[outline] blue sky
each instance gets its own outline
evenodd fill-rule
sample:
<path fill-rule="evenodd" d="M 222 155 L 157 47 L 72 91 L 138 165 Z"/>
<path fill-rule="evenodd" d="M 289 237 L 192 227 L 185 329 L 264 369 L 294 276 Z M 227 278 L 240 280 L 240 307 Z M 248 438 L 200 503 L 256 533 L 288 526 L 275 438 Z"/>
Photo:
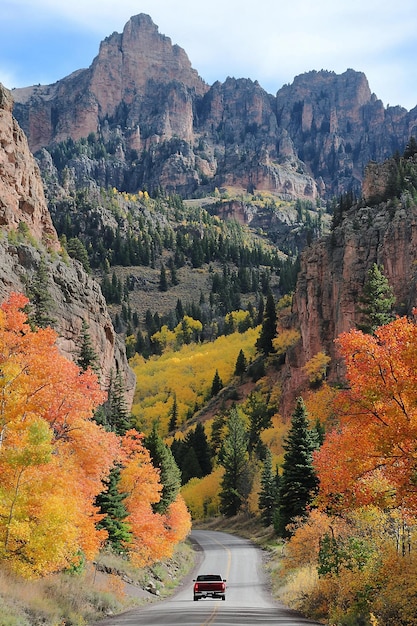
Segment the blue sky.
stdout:
<path fill-rule="evenodd" d="M 307 71 L 325 69 L 339 74 L 349 68 L 366 73 L 371 90 L 386 105 L 400 105 L 410 109 L 417 105 L 417 8 L 414 0 L 276 0 L 212 0 L 200 3 L 195 0 L 1 0 L 0 81 L 9 88 L 52 83 L 80 68 L 88 67 L 98 52 L 100 41 L 115 31 L 120 32 L 131 16 L 140 13 L 148 13 L 160 31 L 185 50 L 193 66 L 207 83 L 211 84 L 217 80 L 224 81 L 227 76 L 256 79 L 272 95 L 285 83 L 292 83 L 294 77 Z"/>

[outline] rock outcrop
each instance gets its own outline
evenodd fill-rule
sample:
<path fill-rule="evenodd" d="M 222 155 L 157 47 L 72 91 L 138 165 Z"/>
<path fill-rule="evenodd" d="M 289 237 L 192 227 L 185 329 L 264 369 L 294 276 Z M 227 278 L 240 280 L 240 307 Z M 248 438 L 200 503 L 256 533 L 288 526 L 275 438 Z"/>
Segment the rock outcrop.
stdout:
<path fill-rule="evenodd" d="M 62 353 L 71 360 L 76 359 L 79 352 L 83 319 L 87 322 L 93 346 L 99 358 L 99 362 L 104 388 L 112 370 L 121 372 L 125 385 L 128 404 L 132 401 L 135 383 L 135 377 L 128 364 L 123 344 L 115 332 L 99 285 L 84 270 L 78 261 L 74 261 L 62 254 L 61 247 L 46 204 L 40 173 L 33 156 L 30 151 L 24 134 L 12 116 L 12 95 L 0 85 L 0 209 L 2 237 L 0 241 L 0 301 L 4 301 L 12 291 L 24 292 L 38 270 L 41 259 L 46 263 L 48 278 L 47 288 L 53 303 L 53 308 L 50 313 L 55 320 L 54 326 L 58 333 L 57 345 Z"/>
<path fill-rule="evenodd" d="M 292 84 L 283 86 L 274 97 L 266 92 L 256 81 L 229 78 L 223 83 L 205 84 L 191 64 L 185 52 L 160 32 L 149 16 L 141 14 L 131 18 L 121 34 L 113 33 L 101 43 L 99 52 L 89 68 L 77 71 L 52 85 L 40 85 L 14 90 L 15 105 L 14 114 L 28 137 L 33 152 L 69 138 L 77 140 L 94 132 L 111 153 L 111 158 L 77 158 L 73 168 L 81 182 L 99 177 L 101 182 L 127 192 L 160 187 L 190 197 L 225 186 L 272 191 L 283 197 L 315 200 L 316 196 L 331 198 L 349 190 L 360 193 L 365 165 L 371 160 L 381 162 L 397 151 L 402 152 L 410 137 L 417 134 L 417 107 L 409 112 L 401 107 L 387 107 L 371 92 L 365 74 L 350 69 L 340 75 L 326 71 L 312 71 L 296 77 Z"/>
<path fill-rule="evenodd" d="M 293 302 L 293 324 L 301 330 L 301 342 L 288 356 L 286 366 L 288 370 L 283 395 L 287 411 L 291 410 L 290 406 L 295 394 L 309 386 L 303 367 L 317 352 L 324 352 L 332 358 L 328 375 L 329 381 L 339 383 L 343 378 L 343 367 L 336 350 L 334 340 L 340 333 L 348 331 L 362 321 L 359 300 L 370 269 L 375 262 L 382 266 L 396 298 L 395 312 L 400 315 L 410 315 L 417 304 L 417 276 L 415 266 L 417 255 L 417 205 L 399 201 L 382 203 L 372 206 L 354 207 L 345 214 L 341 222 L 330 235 L 316 242 L 304 251 L 301 257 L 301 266 Z M 385 167 L 368 170 L 369 180 L 365 180 L 364 187 L 368 189 L 380 189 L 386 176 Z M 380 181 L 376 173 L 380 171 Z"/>
<path fill-rule="evenodd" d="M 6 90 L 0 84 L 0 227 L 5 231 L 18 229 L 20 224 L 25 224 L 31 236 L 41 242 L 51 250 L 56 251 L 60 249 L 58 238 L 46 205 L 43 186 L 38 166 L 29 149 L 25 135 L 12 115 L 13 101 L 10 92 Z"/>
<path fill-rule="evenodd" d="M 193 98 L 206 92 L 208 87 L 192 67 L 185 52 L 178 46 L 172 44 L 170 39 L 158 33 L 158 29 L 147 15 L 141 14 L 131 18 L 121 34 L 113 33 L 101 43 L 99 53 L 88 69 L 78 71 L 52 85 L 42 85 L 12 90 L 16 104 L 15 114 L 28 137 L 31 149 L 35 152 L 42 147 L 71 137 L 75 140 L 97 132 L 105 122 L 121 125 L 131 148 L 147 147 L 149 138 L 155 135 L 162 139 L 169 139 L 174 135 L 187 140 L 191 137 Z M 154 110 L 152 115 L 148 115 L 150 107 Z"/>

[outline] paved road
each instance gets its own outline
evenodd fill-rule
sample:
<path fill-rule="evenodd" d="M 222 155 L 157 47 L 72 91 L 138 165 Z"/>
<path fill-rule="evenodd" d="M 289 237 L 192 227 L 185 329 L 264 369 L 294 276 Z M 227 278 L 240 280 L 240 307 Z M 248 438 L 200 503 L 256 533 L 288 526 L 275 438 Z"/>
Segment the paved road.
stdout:
<path fill-rule="evenodd" d="M 171 598 L 146 607 L 137 609 L 116 617 L 99 622 L 97 626 L 240 626 L 248 625 L 253 626 L 260 625 L 297 626 L 318 624 L 302 617 L 273 601 L 268 591 L 261 564 L 261 551 L 247 540 L 223 532 L 195 530 L 190 536 L 201 556 L 195 573 L 218 573 L 227 579 L 226 601 L 214 599 L 202 599 L 197 602 L 193 602 L 192 582 L 186 585 Z"/>

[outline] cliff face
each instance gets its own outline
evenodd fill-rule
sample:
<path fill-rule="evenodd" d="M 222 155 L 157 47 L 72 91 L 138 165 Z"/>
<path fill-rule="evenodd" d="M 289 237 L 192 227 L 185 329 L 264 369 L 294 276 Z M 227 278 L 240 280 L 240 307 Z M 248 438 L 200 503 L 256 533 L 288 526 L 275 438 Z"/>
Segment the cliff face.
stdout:
<path fill-rule="evenodd" d="M 0 86 L 0 227 L 5 230 L 16 230 L 21 222 L 26 224 L 29 232 L 33 237 L 55 251 L 60 249 L 58 238 L 45 202 L 43 186 L 38 167 L 29 149 L 26 138 L 16 121 L 12 115 L 13 101 L 10 93 Z"/>
<path fill-rule="evenodd" d="M 284 396 L 287 410 L 296 393 L 309 385 L 302 368 L 309 359 L 322 350 L 332 358 L 328 377 L 331 382 L 340 381 L 343 374 L 342 367 L 335 349 L 334 339 L 341 333 L 356 327 L 360 320 L 359 301 L 369 270 L 374 263 L 381 265 L 396 297 L 396 313 L 400 315 L 410 314 L 417 303 L 417 276 L 415 265 L 417 254 L 417 206 L 407 203 L 382 203 L 375 206 L 354 207 L 345 214 L 342 222 L 329 236 L 315 243 L 303 252 L 301 259 L 301 266 L 293 302 L 293 323 L 300 328 L 301 342 L 289 356 L 286 365 L 288 369 Z M 368 167 L 364 188 L 373 198 L 380 191 L 386 178 L 389 165 Z"/>
<path fill-rule="evenodd" d="M 193 98 L 204 93 L 208 88 L 192 67 L 185 52 L 179 46 L 173 46 L 170 39 L 158 33 L 158 29 L 148 16 L 142 14 L 131 18 L 121 34 L 115 32 L 101 43 L 99 53 L 88 69 L 78 71 L 52 85 L 30 87 L 12 90 L 15 101 L 15 114 L 28 137 L 30 146 L 33 152 L 53 142 L 59 142 L 71 136 L 75 140 L 99 131 L 102 123 L 121 124 L 130 146 L 137 148 L 146 147 L 152 134 L 167 140 L 175 135 L 185 139 L 189 139 L 193 116 L 192 109 Z M 150 106 L 154 107 L 152 115 L 148 115 Z"/>
<path fill-rule="evenodd" d="M 350 69 L 341 75 L 324 71 L 307 73 L 295 78 L 293 84 L 284 86 L 276 95 L 276 112 L 279 126 L 284 128 L 291 138 L 298 156 L 315 175 L 323 178 L 329 191 L 335 196 L 352 189 L 360 194 L 365 165 L 370 161 L 382 161 L 393 155 L 396 150 L 402 153 L 409 138 L 417 133 L 417 107 L 408 113 L 403 107 L 384 107 L 383 103 L 371 92 L 365 74 Z"/>
<path fill-rule="evenodd" d="M 75 359 L 79 351 L 83 319 L 87 322 L 93 345 L 99 357 L 104 387 L 112 369 L 120 371 L 124 380 L 129 403 L 133 397 L 135 378 L 127 362 L 123 345 L 116 335 L 99 286 L 83 269 L 80 263 L 68 259 L 64 262 L 59 254 L 61 248 L 46 203 L 39 171 L 24 134 L 12 116 L 12 95 L 0 85 L 0 189 L 0 217 L 3 236 L 0 240 L 0 301 L 4 301 L 12 291 L 24 292 L 36 273 L 42 258 L 46 262 L 48 274 L 48 290 L 54 304 L 50 315 L 57 320 L 54 325 L 59 335 L 57 342 L 59 349 L 69 359 Z"/>
<path fill-rule="evenodd" d="M 273 191 L 284 197 L 314 199 L 317 195 L 330 198 L 349 190 L 360 192 L 364 167 L 370 160 L 382 161 L 398 150 L 402 152 L 410 136 L 417 134 L 417 107 L 409 112 L 401 107 L 385 107 L 371 91 L 364 73 L 348 70 L 340 75 L 325 71 L 312 71 L 295 78 L 292 84 L 283 86 L 275 96 L 266 93 L 256 81 L 229 78 L 223 83 L 205 84 L 192 67 L 185 52 L 160 33 L 149 16 L 141 14 L 131 18 L 121 34 L 114 33 L 102 42 L 97 56 L 88 69 L 78 71 L 52 85 L 14 89 L 15 115 L 28 137 L 32 152 L 69 138 L 76 140 L 94 133 L 112 152 L 112 159 L 79 159 L 73 165 L 79 180 L 100 178 L 100 182 L 130 192 L 143 188 L 162 187 L 189 197 L 224 185 Z"/>
<path fill-rule="evenodd" d="M 348 70 L 340 75 L 325 71 L 312 71 L 295 78 L 292 84 L 283 86 L 274 97 L 266 93 L 256 81 L 229 78 L 223 83 L 205 84 L 192 67 L 185 52 L 160 33 L 149 16 L 141 14 L 131 18 L 121 34 L 114 33 L 102 42 L 97 56 L 88 69 L 78 71 L 52 85 L 14 89 L 15 115 L 28 137 L 32 152 L 69 138 L 76 140 L 93 133 L 112 150 L 112 159 L 78 159 L 72 164 L 78 181 L 92 180 L 130 192 L 161 187 L 188 197 L 225 186 L 272 191 L 284 197 L 314 199 L 318 196 L 330 198 L 352 190 L 360 192 L 364 167 L 370 160 L 382 161 L 398 150 L 402 152 L 410 136 L 417 134 L 417 107 L 410 112 L 400 107 L 385 107 L 371 91 L 364 73 Z"/>

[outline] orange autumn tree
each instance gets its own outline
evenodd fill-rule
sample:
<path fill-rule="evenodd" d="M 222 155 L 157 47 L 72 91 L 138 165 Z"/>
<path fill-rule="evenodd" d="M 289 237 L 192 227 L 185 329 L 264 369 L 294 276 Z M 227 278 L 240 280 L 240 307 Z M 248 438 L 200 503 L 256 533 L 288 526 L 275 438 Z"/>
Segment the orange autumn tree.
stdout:
<path fill-rule="evenodd" d="M 374 336 L 355 330 L 343 334 L 336 340 L 341 353 L 345 360 L 348 388 L 337 395 L 335 403 L 335 411 L 341 426 L 328 434 L 322 447 L 316 454 L 314 463 L 320 479 L 320 502 L 334 511 L 353 508 L 372 503 L 385 508 L 401 507 L 417 516 L 417 325 L 404 317 L 376 329 Z"/>
<path fill-rule="evenodd" d="M 123 458 L 119 486 L 119 490 L 126 495 L 125 504 L 128 514 L 126 521 L 129 525 L 132 536 L 132 542 L 126 546 L 131 559 L 139 568 L 151 563 L 171 556 L 175 545 L 186 537 L 191 529 L 191 517 L 180 495 L 170 505 L 164 515 L 153 511 L 153 505 L 159 502 L 161 497 L 162 487 L 160 480 L 160 471 L 152 465 L 150 452 L 143 444 L 143 435 L 134 430 L 129 430 L 123 438 L 122 443 Z"/>
<path fill-rule="evenodd" d="M 94 503 L 96 496 L 102 489 L 102 481 L 108 474 L 119 454 L 119 442 L 115 434 L 106 432 L 92 420 L 93 410 L 105 399 L 96 376 L 91 371 L 83 372 L 60 354 L 55 344 L 57 335 L 51 328 L 31 330 L 22 309 L 29 301 L 22 295 L 12 294 L 0 311 L 0 559 L 21 575 L 29 577 L 48 574 L 72 565 L 81 551 L 89 558 L 94 557 L 106 535 L 104 531 L 97 530 L 96 524 L 100 517 Z"/>

